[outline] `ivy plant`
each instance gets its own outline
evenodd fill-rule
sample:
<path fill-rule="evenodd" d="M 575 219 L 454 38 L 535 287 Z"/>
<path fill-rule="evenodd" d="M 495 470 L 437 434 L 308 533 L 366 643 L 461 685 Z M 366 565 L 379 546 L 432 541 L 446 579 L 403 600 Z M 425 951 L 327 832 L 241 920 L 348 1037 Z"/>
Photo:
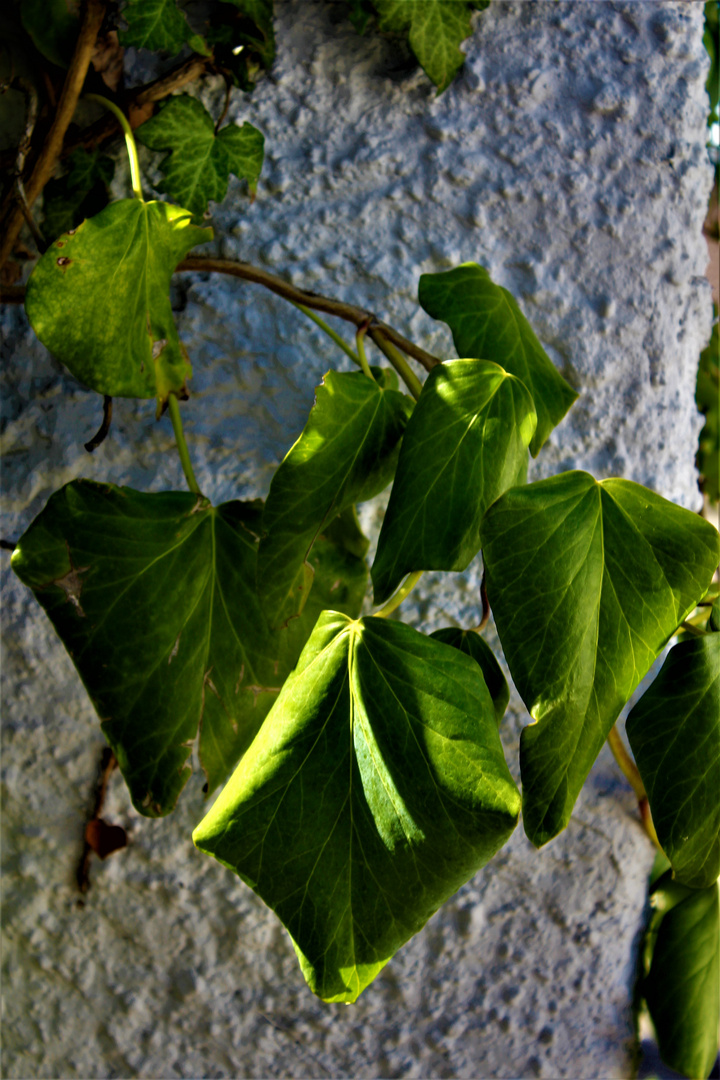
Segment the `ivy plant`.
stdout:
<path fill-rule="evenodd" d="M 70 156 L 60 202 L 49 188 L 44 223 L 54 235 L 31 274 L 23 300 L 36 335 L 83 384 L 109 400 L 115 396 L 155 400 L 158 418 L 169 412 L 188 490 L 149 493 L 78 479 L 57 490 L 14 547 L 11 566 L 44 608 L 79 672 L 139 814 L 170 814 L 187 783 L 196 742 L 208 794 L 225 785 L 192 835 L 197 847 L 229 868 L 263 899 L 287 928 L 309 988 L 326 1002 L 352 1002 L 430 916 L 505 844 L 520 820 L 530 841 L 539 849 L 568 825 L 578 795 L 606 739 L 636 791 L 649 835 L 663 852 L 663 873 L 654 881 L 640 987 L 667 1063 L 689 1076 L 708 1076 L 717 1052 L 720 837 L 720 616 L 713 579 L 720 557 L 720 536 L 708 522 L 634 482 L 573 471 L 528 484 L 527 467 L 578 397 L 549 359 L 516 299 L 475 262 L 419 278 L 418 303 L 451 329 L 458 357 L 435 357 L 364 311 L 297 290 L 250 266 L 188 254 L 213 235 L 201 222 L 210 202 L 224 199 L 230 172 L 255 189 L 262 166 L 263 136 L 253 127 L 215 119 L 196 98 L 182 92 L 138 127 L 137 139 L 163 154 L 161 191 L 175 201 L 145 200 L 131 124 L 116 103 L 90 93 L 123 126 L 134 193 L 75 223 L 91 186 L 110 177 L 103 157 Z M 180 420 L 192 370 L 171 313 L 170 281 L 177 267 L 232 273 L 266 284 L 310 316 L 342 348 L 343 369 L 326 373 L 304 428 L 275 472 L 265 499 L 212 505 L 198 487 Z M 190 48 L 210 62 L 235 40 L 269 64 L 274 50 L 271 0 L 226 0 L 224 19 L 196 29 L 171 0 L 129 1 L 121 11 L 120 41 L 172 54 Z M 347 10 L 360 31 L 402 32 L 441 92 L 458 70 L 475 2 L 354 0 Z M 483 606 L 475 625 L 424 634 L 399 619 L 397 610 L 424 571 L 461 572 L 483 551 Z M 510 693 L 500 664 L 481 634 L 491 610 L 509 671 L 531 717 L 520 738 L 521 793 L 505 761 L 499 730 Z M 368 547 L 354 508 L 391 488 L 371 572 L 374 604 L 367 611 Z M 624 706 L 670 643 L 663 668 L 629 714 L 627 728 L 634 764 L 615 726 Z M 356 325 L 355 343 L 346 342 L 316 311 L 340 315 Z M 76 13 L 64 10 L 51 45 L 59 56 Z M 391 367 L 369 366 L 366 338 L 377 344 Z M 36 4 L 23 7 L 28 30 L 40 35 Z M 224 67 L 229 92 L 249 76 Z M 409 361 L 426 369 L 422 383 Z"/>

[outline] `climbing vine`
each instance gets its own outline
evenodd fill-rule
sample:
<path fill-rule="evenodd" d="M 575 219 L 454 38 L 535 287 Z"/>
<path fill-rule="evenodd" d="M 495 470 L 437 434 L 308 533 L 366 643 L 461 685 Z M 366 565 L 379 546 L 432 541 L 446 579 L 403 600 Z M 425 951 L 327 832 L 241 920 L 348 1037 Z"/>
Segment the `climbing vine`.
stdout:
<path fill-rule="evenodd" d="M 129 0 L 118 12 L 101 2 L 41 4 L 27 0 L 19 8 L 24 31 L 42 56 L 67 73 L 54 111 L 22 73 L 6 81 L 25 101 L 23 129 L 5 190 L 3 260 L 7 262 L 25 220 L 42 252 L 26 286 L 7 285 L 5 299 L 21 299 L 36 335 L 82 383 L 105 398 L 104 437 L 114 396 L 155 399 L 157 416 L 169 412 L 188 489 L 151 494 L 82 479 L 60 488 L 13 548 L 12 567 L 46 612 L 78 669 L 139 813 L 156 817 L 171 813 L 190 775 L 195 745 L 210 794 L 226 785 L 194 832 L 195 845 L 239 875 L 284 922 L 310 988 L 325 1001 L 354 1001 L 401 946 L 505 843 L 519 822 L 538 849 L 562 831 L 605 740 L 634 788 L 647 831 L 659 849 L 640 983 L 666 1063 L 689 1076 L 707 1076 L 716 1057 L 720 984 L 718 886 L 720 867 L 720 602 L 713 580 L 720 556 L 718 533 L 710 524 L 634 482 L 573 471 L 528 484 L 527 467 L 578 397 L 550 360 L 515 299 L 474 262 L 419 278 L 418 305 L 451 329 L 459 359 L 437 358 L 363 309 L 297 290 L 266 270 L 189 252 L 213 237 L 203 218 L 210 203 L 224 199 L 231 172 L 255 192 L 263 161 L 263 133 L 225 119 L 231 93 L 249 91 L 275 56 L 271 0 L 220 0 L 199 27 L 171 0 Z M 325 375 L 304 429 L 275 472 L 266 499 L 212 505 L 198 486 L 181 423 L 192 364 L 174 323 L 169 292 L 175 270 L 228 273 L 272 288 L 317 323 L 358 367 Z M 352 0 L 346 8 L 357 29 L 402 34 L 440 92 L 462 64 L 461 45 L 482 2 Z M 462 572 L 483 551 L 483 603 L 475 625 L 424 635 L 397 617 L 401 604 L 424 571 Z M 111 50 L 127 45 L 184 57 L 173 73 L 125 97 L 87 74 L 101 37 Z M 520 737 L 521 794 L 508 769 L 498 732 L 510 695 L 501 667 L 481 634 L 491 610 L 510 672 L 532 720 Z M 115 165 L 98 147 L 119 124 L 127 142 L 133 197 L 104 204 Z M 390 487 L 390 496 L 372 568 L 355 507 Z M 225 113 L 215 118 L 186 89 L 204 70 L 223 75 L 227 89 Z M 164 201 L 146 200 L 134 140 L 159 153 Z M 625 705 L 670 642 L 663 668 L 627 718 L 630 754 L 614 724 Z M 78 135 L 68 128 L 81 92 L 106 113 Z M 339 317 L 355 327 L 349 342 L 319 314 Z M 388 364 L 370 365 L 365 338 L 373 340 Z M 375 612 L 361 615 L 370 573 Z M 38 226 L 31 208 L 44 189 L 43 220 Z"/>

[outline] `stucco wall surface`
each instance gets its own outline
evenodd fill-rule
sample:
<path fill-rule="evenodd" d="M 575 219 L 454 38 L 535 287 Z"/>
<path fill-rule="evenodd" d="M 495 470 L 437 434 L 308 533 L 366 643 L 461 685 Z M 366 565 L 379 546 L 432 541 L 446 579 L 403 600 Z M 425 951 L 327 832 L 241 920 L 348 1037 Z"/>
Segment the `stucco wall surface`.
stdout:
<path fill-rule="evenodd" d="M 417 309 L 418 274 L 476 259 L 515 294 L 556 364 L 582 396 L 532 468 L 536 478 L 569 468 L 629 477 L 694 510 L 700 505 L 693 462 L 699 422 L 693 403 L 694 370 L 712 322 L 701 225 L 712 179 L 704 148 L 706 58 L 702 46 L 702 3 L 496 2 L 477 19 L 463 74 L 439 99 L 402 43 L 354 34 L 343 5 L 317 0 L 275 0 L 278 58 L 272 74 L 231 115 L 256 124 L 266 135 L 266 165 L 253 206 L 234 187 L 212 215 L 217 237 L 207 250 L 264 265 L 309 288 L 362 304 L 441 357 L 453 357 L 451 335 Z M 81 907 L 73 878 L 103 737 L 70 661 L 31 595 L 14 578 L 3 553 L 3 988 L 5 1007 L 2 1073 L 8 1077 L 208 1077 L 395 1076 L 607 1078 L 630 1075 L 632 1034 L 630 1001 L 651 849 L 636 819 L 632 795 L 606 750 L 600 755 L 565 833 L 538 854 L 521 832 L 406 946 L 353 1007 L 322 1005 L 305 987 L 289 941 L 278 921 L 238 879 L 193 849 L 189 832 L 203 814 L 202 775 L 195 775 L 172 818 L 154 822 L 136 814 L 116 773 L 103 816 L 127 827 L 130 847 L 93 868 L 93 885 Z M 322 373 L 344 359 L 301 314 L 257 286 L 187 277 L 175 280 L 174 304 L 195 371 L 184 423 L 202 489 L 213 501 L 266 494 L 272 470 L 300 431 Z M 149 490 L 183 486 L 167 419 L 155 424 L 153 403 L 116 401 L 112 436 L 90 457 L 81 447 L 99 423 L 99 404 L 35 342 L 21 310 L 2 315 L 3 537 L 18 537 L 58 486 L 80 475 Z M 460 576 L 427 575 L 403 610 L 420 629 L 476 622 L 481 564 Z M 526 718 L 516 695 L 502 731 L 512 770 L 517 778 L 517 736 Z M 363 524 L 376 537 L 383 500 L 363 509 Z M 219 112 L 223 88 L 210 80 L 203 99 Z M 140 79 L 145 59 L 129 59 Z"/>

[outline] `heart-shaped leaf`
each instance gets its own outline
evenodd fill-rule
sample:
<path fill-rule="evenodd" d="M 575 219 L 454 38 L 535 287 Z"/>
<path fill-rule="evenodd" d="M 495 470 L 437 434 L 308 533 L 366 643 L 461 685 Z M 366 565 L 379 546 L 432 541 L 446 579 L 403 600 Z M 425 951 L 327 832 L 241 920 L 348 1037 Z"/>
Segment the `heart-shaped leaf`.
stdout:
<path fill-rule="evenodd" d="M 327 1001 L 354 1001 L 391 957 L 461 885 L 501 847 L 516 825 L 521 800 L 503 758 L 493 705 L 478 664 L 465 655 L 398 622 L 368 617 L 356 623 L 335 612 L 324 612 L 257 739 L 193 837 L 196 845 L 238 873 L 278 915 L 291 935 L 305 977 L 313 991 Z"/>
<path fill-rule="evenodd" d="M 629 714 L 626 730 L 648 797 L 654 825 L 661 845 L 672 865 L 677 880 L 695 888 L 709 887 L 720 876 L 720 634 L 712 633 L 700 638 L 694 637 L 677 644 L 669 653 L 658 676 Z"/>
<path fill-rule="evenodd" d="M 159 410 L 171 392 L 183 397 L 191 371 L 186 352 L 179 340 L 169 298 L 170 280 L 175 267 L 195 245 L 211 240 L 212 230 L 192 226 L 190 212 L 169 204 L 134 199 L 117 201 L 54 242 L 38 262 L 28 282 L 25 307 L 36 336 L 87 386 L 103 395 L 145 398 L 157 397 Z"/>
<path fill-rule="evenodd" d="M 492 651 L 479 633 L 452 627 L 440 629 L 429 635 L 433 638 L 458 649 L 475 660 L 481 668 L 485 682 L 492 698 L 498 725 L 505 713 L 509 700 L 509 688 L 501 668 Z"/>
<path fill-rule="evenodd" d="M 407 31 L 411 48 L 426 73 L 438 88 L 438 94 L 448 87 L 466 58 L 459 46 L 472 32 L 470 7 L 466 0 L 372 0 L 379 16 L 378 29 L 382 32 L 402 33 Z"/>
<path fill-rule="evenodd" d="M 151 494 L 78 480 L 54 494 L 18 544 L 11 563 L 21 580 L 32 588 L 68 650 L 101 719 L 103 730 L 117 757 L 137 809 L 152 817 L 170 812 L 190 774 L 188 759 L 199 731 L 199 755 L 211 790 L 222 781 L 252 740 L 311 632 L 318 606 L 331 602 L 358 614 L 368 578 L 365 563 L 327 543 L 319 544 L 314 555 L 318 573 L 317 600 L 310 608 L 308 620 L 296 620 L 291 632 L 271 633 L 255 588 L 257 544 L 263 504 L 232 502 L 214 508 L 205 498 L 178 492 Z"/>
<path fill-rule="evenodd" d="M 511 293 L 494 283 L 485 269 L 474 263 L 467 263 L 449 271 L 421 276 L 419 284 L 419 303 L 434 318 L 446 322 L 452 331 L 455 346 L 460 356 L 476 357 L 496 362 L 521 380 L 532 396 L 537 414 L 537 425 L 530 447 L 531 455 L 536 456 L 552 430 L 561 420 L 578 396 L 555 368 Z"/>
<path fill-rule="evenodd" d="M 685 1076 L 705 1079 L 709 1076 L 718 1053 L 718 1017 L 720 1013 L 720 890 L 717 882 L 705 889 L 690 889 L 672 880 L 668 871 L 656 884 L 651 895 L 651 904 L 654 909 L 645 950 L 645 976 L 640 987 L 655 1027 L 661 1059 L 673 1069 Z"/>
<path fill-rule="evenodd" d="M 209 199 L 219 203 L 225 198 L 230 172 L 247 181 L 251 195 L 255 193 L 263 162 L 264 138 L 260 131 L 247 122 L 240 126 L 233 123 L 227 124 L 216 133 L 212 118 L 200 101 L 187 95 L 171 97 L 158 114 L 139 127 L 136 132 L 137 139 L 152 150 L 170 150 L 160 167 L 165 179 L 158 187 L 198 217 L 205 212 Z"/>
<path fill-rule="evenodd" d="M 348 373 L 329 372 L 316 391 L 316 401 L 302 433 L 274 474 L 266 504 L 258 562 L 258 585 L 272 626 L 282 625 L 302 611 L 313 577 L 307 558 L 318 532 L 347 506 L 371 498 L 390 484 L 396 466 L 398 446 L 413 404 L 408 397 L 394 390 L 386 390 L 360 372 Z"/>
<path fill-rule="evenodd" d="M 520 752 L 523 787 L 523 823 L 529 839 L 539 847 L 566 826 L 579 791 L 618 714 L 673 632 L 707 589 L 720 556 L 718 532 L 697 515 L 676 506 L 636 483 L 615 479 L 598 482 L 585 472 L 571 472 L 506 492 L 489 510 L 481 528 L 488 595 L 512 678 L 535 722 L 522 731 Z"/>
<path fill-rule="evenodd" d="M 119 37 L 123 46 L 132 46 L 156 52 L 164 52 L 172 56 L 176 55 L 187 42 L 194 51 L 209 56 L 209 50 L 201 37 L 193 32 L 184 14 L 178 8 L 175 0 L 129 0 L 122 12 L 122 17 L 127 24 L 127 29 L 121 31 Z"/>
<path fill-rule="evenodd" d="M 383 603 L 407 573 L 420 570 L 464 570 L 480 548 L 480 524 L 488 507 L 525 472 L 528 445 L 535 429 L 536 418 L 532 400 L 524 385 L 497 364 L 480 360 L 458 360 L 434 367 L 427 378 L 403 439 L 395 482 L 379 538 L 376 558 L 372 568 L 375 603 Z"/>

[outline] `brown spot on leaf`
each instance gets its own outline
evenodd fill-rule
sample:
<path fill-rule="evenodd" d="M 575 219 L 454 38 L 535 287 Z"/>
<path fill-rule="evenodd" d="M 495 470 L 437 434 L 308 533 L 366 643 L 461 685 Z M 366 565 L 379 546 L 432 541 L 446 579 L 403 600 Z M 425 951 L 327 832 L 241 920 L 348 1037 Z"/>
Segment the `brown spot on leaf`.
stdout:
<path fill-rule="evenodd" d="M 56 246 L 57 248 L 61 248 L 64 246 L 64 242 L 59 240 L 59 241 L 56 242 Z"/>
<path fill-rule="evenodd" d="M 176 639 L 172 649 L 169 655 L 168 664 L 169 665 L 178 653 L 181 634 L 181 632 L 179 632 Z"/>
<path fill-rule="evenodd" d="M 340 579 L 336 579 L 333 583 L 330 588 L 330 592 L 332 592 L 336 590 L 341 585 L 341 581 Z"/>
<path fill-rule="evenodd" d="M 253 693 L 253 706 L 256 705 L 259 694 L 264 693 L 269 693 L 276 694 L 280 692 L 281 688 L 279 687 L 267 687 L 256 685 L 249 685 L 246 689 Z"/>
<path fill-rule="evenodd" d="M 168 339 L 163 338 L 153 341 L 152 348 L 152 356 L 153 360 L 157 360 L 160 355 L 165 347 L 168 343 Z"/>
<path fill-rule="evenodd" d="M 68 266 L 72 263 L 72 259 L 68 257 L 64 256 L 59 256 L 56 261 L 57 265 L 63 269 Z"/>
<path fill-rule="evenodd" d="M 236 694 L 239 692 L 243 679 L 244 679 L 245 667 L 244 662 L 241 667 L 239 675 L 236 684 L 234 693 Z"/>

